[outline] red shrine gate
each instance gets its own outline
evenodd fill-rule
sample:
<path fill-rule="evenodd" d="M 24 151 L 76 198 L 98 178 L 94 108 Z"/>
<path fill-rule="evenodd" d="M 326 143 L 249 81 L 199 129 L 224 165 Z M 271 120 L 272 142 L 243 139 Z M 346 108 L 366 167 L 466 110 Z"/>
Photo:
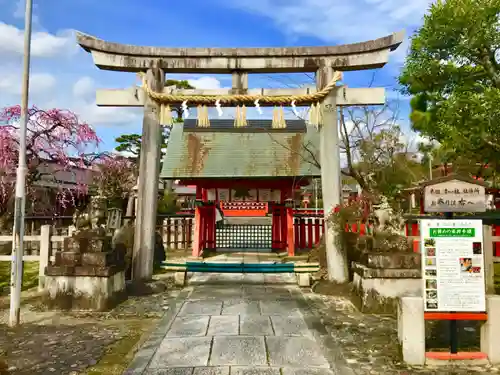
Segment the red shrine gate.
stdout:
<path fill-rule="evenodd" d="M 262 252 L 285 251 L 290 255 L 294 255 L 299 234 L 294 230 L 295 222 L 292 204 L 293 191 L 300 185 L 294 185 L 292 180 L 287 178 L 269 180 L 262 180 L 238 179 L 209 181 L 181 181 L 182 184 L 195 184 L 197 188 L 193 248 L 193 256 L 201 256 L 204 250 L 227 251 L 258 251 Z M 224 220 L 217 221 L 217 212 L 218 208 L 222 212 Z"/>

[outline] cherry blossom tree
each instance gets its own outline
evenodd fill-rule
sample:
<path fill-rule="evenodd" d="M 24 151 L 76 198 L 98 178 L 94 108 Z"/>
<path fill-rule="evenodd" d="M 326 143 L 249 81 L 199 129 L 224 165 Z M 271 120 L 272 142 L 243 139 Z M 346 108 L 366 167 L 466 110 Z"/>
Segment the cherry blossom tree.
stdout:
<path fill-rule="evenodd" d="M 94 168 L 97 173 L 95 173 L 93 183 L 100 194 L 108 199 L 108 204 L 115 207 L 121 207 L 125 199 L 129 197 L 137 183 L 138 170 L 135 162 L 126 157 L 119 155 L 107 154 L 101 156 L 96 162 Z"/>
<path fill-rule="evenodd" d="M 60 184 L 57 177 L 60 172 L 73 172 L 75 168 L 88 169 L 99 155 L 98 147 L 101 142 L 93 128 L 85 122 L 81 121 L 76 114 L 68 110 L 56 109 L 43 110 L 33 106 L 28 112 L 27 141 L 27 164 L 28 170 L 26 178 L 27 200 L 27 210 L 29 214 L 44 212 L 54 214 L 57 206 L 64 208 L 75 206 L 79 197 L 86 194 L 87 186 L 86 181 L 79 181 L 77 174 L 74 187 L 70 187 Z M 12 213 L 16 171 L 18 160 L 19 138 L 18 132 L 21 115 L 20 106 L 13 106 L 0 109 L 0 217 L 9 217 Z M 55 201 L 47 201 L 47 194 L 55 195 Z M 51 188 L 42 188 L 42 182 Z M 39 204 L 44 202 L 49 204 Z"/>

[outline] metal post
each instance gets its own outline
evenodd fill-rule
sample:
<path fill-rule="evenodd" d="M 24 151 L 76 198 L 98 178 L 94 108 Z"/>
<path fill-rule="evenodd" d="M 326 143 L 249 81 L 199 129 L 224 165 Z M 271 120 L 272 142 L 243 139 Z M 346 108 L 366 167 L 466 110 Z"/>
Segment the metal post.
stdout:
<path fill-rule="evenodd" d="M 26 0 L 25 19 L 24 50 L 24 54 L 21 107 L 21 116 L 19 128 L 19 152 L 17 173 L 16 178 L 15 201 L 14 220 L 12 248 L 11 278 L 10 299 L 10 307 L 9 324 L 11 327 L 19 324 L 20 320 L 20 301 L 22 281 L 23 265 L 23 256 L 24 248 L 23 244 L 24 228 L 25 204 L 25 180 L 27 168 L 26 163 L 26 150 L 28 114 L 29 88 L 29 80 L 32 20 L 32 0 Z"/>
<path fill-rule="evenodd" d="M 428 154 L 429 166 L 429 180 L 432 180 L 433 176 L 432 170 L 433 158 L 431 154 L 431 153 Z"/>
<path fill-rule="evenodd" d="M 458 353 L 458 327 L 457 320 L 449 320 L 449 333 L 450 353 L 454 354 Z M 444 214 L 445 218 L 450 220 L 453 219 L 453 213 L 451 212 L 445 212 Z M 449 312 L 453 314 L 456 312 Z"/>

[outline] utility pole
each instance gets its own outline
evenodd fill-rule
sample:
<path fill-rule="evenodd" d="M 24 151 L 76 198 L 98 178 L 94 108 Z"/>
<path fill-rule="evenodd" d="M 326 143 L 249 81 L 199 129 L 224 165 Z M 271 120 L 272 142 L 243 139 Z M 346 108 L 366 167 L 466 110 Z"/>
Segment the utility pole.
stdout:
<path fill-rule="evenodd" d="M 11 274 L 10 297 L 10 305 L 9 324 L 11 327 L 19 325 L 20 321 L 20 302 L 23 271 L 23 260 L 24 246 L 23 242 L 24 232 L 25 204 L 26 199 L 25 192 L 25 185 L 27 168 L 26 161 L 27 125 L 28 121 L 29 83 L 31 44 L 32 22 L 32 0 L 26 0 L 25 17 L 24 46 L 24 55 L 22 85 L 21 112 L 21 116 L 19 128 L 19 147 L 18 166 L 16 176 L 15 201 L 14 220 L 12 250 Z"/>

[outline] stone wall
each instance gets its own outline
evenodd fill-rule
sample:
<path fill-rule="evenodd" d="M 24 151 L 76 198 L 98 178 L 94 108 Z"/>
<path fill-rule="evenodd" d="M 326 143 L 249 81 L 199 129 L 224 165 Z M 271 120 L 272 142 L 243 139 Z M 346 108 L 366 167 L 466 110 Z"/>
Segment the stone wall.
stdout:
<path fill-rule="evenodd" d="M 362 312 L 367 313 L 377 313 L 394 315 L 397 313 L 398 299 L 403 296 L 421 295 L 422 290 L 420 256 L 420 254 L 412 253 L 364 253 L 361 257 L 360 261 L 353 264 L 353 271 L 354 275 L 352 284 L 355 303 Z"/>

